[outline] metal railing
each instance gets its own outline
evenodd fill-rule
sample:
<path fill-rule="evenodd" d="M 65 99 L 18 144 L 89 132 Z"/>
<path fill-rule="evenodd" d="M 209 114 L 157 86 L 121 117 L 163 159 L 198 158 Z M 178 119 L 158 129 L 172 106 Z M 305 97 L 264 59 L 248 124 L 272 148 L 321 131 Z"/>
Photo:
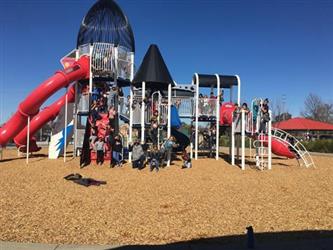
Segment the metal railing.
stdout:
<path fill-rule="evenodd" d="M 112 74 L 115 72 L 114 61 L 114 46 L 113 44 L 105 43 L 94 43 L 92 49 L 91 67 L 93 74 Z"/>
<path fill-rule="evenodd" d="M 178 113 L 180 117 L 193 117 L 194 115 L 194 98 L 190 97 L 172 97 L 172 104 L 178 109 Z"/>
<path fill-rule="evenodd" d="M 199 98 L 198 103 L 198 115 L 201 116 L 216 116 L 216 111 L 217 99 L 215 98 Z"/>

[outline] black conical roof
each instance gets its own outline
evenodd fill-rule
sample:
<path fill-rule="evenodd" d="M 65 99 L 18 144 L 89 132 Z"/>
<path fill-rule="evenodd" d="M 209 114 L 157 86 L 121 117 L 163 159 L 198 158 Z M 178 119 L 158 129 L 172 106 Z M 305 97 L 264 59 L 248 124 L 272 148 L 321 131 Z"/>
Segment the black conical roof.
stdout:
<path fill-rule="evenodd" d="M 141 64 L 132 82 L 136 86 L 140 86 L 143 81 L 147 83 L 147 88 L 163 88 L 163 89 L 167 88 L 170 83 L 174 86 L 173 80 L 165 63 L 157 45 L 152 44 L 147 51 Z"/>
<path fill-rule="evenodd" d="M 135 51 L 135 45 L 134 36 L 129 21 L 120 8 L 113 0 L 98 0 L 90 9 L 84 18 L 81 24 L 77 39 L 77 48 L 81 45 L 88 44 L 96 42 L 105 43 L 109 43 L 122 46 L 133 52 Z"/>

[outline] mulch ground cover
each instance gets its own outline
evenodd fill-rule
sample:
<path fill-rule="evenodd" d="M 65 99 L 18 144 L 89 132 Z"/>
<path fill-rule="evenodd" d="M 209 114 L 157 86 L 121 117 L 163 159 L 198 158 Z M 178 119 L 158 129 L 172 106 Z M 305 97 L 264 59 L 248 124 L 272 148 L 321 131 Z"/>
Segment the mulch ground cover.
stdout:
<path fill-rule="evenodd" d="M 173 165 L 158 172 L 150 172 L 147 168 L 141 171 L 133 169 L 128 165 L 118 168 L 110 169 L 107 165 L 99 166 L 93 165 L 83 169 L 79 169 L 79 159 L 68 158 L 68 162 L 63 163 L 63 159 L 51 160 L 42 155 L 31 158 L 27 167 L 24 159 L 18 159 L 15 150 L 5 150 L 4 159 L 0 164 L 0 241 L 85 244 L 160 244 L 204 238 L 244 234 L 245 228 L 251 224 L 256 232 L 269 232 L 315 230 L 333 230 L 333 157 L 315 156 L 316 169 L 300 167 L 295 160 L 273 159 L 273 169 L 269 171 L 260 171 L 248 168 L 245 172 L 223 160 L 203 159 L 193 162 L 193 169 L 181 169 L 181 162 L 176 161 Z M 84 187 L 62 178 L 71 173 L 78 173 L 85 177 L 106 181 L 107 185 Z"/>

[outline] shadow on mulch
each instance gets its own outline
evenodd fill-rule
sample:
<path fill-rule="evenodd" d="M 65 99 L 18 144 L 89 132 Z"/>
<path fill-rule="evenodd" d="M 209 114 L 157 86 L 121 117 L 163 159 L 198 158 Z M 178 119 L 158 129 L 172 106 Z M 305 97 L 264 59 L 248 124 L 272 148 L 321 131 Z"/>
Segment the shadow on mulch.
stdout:
<path fill-rule="evenodd" d="M 202 238 L 160 245 L 135 245 L 121 246 L 117 248 L 111 248 L 122 250 L 137 249 L 141 250 L 148 249 L 234 249 L 232 250 L 241 249 L 270 249 L 274 250 L 278 249 L 289 250 L 299 249 L 312 250 L 330 250 L 333 245 L 333 231 L 327 230 L 320 230 L 318 231 L 313 230 L 309 231 L 289 231 L 283 232 L 261 233 L 254 233 L 254 240 L 249 240 L 246 234 L 242 235 L 223 236 L 211 238 Z"/>

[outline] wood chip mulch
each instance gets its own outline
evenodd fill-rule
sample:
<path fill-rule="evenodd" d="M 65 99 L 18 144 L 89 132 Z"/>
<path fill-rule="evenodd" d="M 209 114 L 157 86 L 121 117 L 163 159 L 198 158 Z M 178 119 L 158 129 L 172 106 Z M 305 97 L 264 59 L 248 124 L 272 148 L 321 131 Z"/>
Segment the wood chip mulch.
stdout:
<path fill-rule="evenodd" d="M 298 166 L 296 160 L 273 159 L 273 171 L 260 171 L 252 169 L 242 171 L 223 160 L 203 159 L 194 162 L 193 168 L 182 170 L 179 162 L 168 168 L 162 169 L 157 173 L 145 169 L 141 171 L 135 170 L 128 165 L 110 170 L 106 164 L 102 167 L 92 166 L 82 169 L 78 167 L 78 159 L 69 159 L 65 165 L 62 159 L 52 161 L 41 155 L 31 159 L 29 165 L 25 165 L 25 159 L 17 159 L 15 150 L 5 150 L 4 161 L 0 162 L 0 240 L 6 241 L 75 244 L 159 244 L 203 238 L 243 234 L 246 227 L 251 224 L 257 232 L 270 232 L 302 230 L 333 230 L 333 157 L 318 156 L 314 157 L 317 168 L 306 168 Z M 108 185 L 84 187 L 62 178 L 71 173 L 79 173 L 84 176 L 106 181 Z"/>

